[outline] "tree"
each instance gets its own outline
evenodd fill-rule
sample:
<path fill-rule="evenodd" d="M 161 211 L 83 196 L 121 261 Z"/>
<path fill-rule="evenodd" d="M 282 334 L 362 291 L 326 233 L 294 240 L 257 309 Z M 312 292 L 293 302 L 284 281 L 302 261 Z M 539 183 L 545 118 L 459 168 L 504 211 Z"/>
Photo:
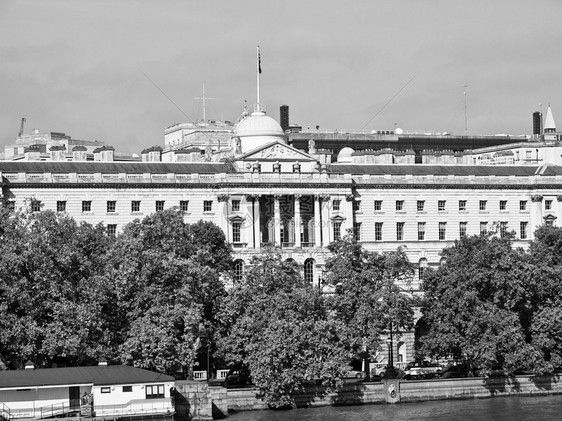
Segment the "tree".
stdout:
<path fill-rule="evenodd" d="M 268 248 L 259 256 L 254 257 L 250 268 L 242 280 L 235 285 L 226 298 L 221 315 L 223 328 L 218 338 L 219 352 L 226 360 L 249 369 L 254 386 L 258 389 L 264 401 L 273 407 L 281 407 L 292 404 L 294 393 L 302 389 L 307 382 L 316 379 L 333 389 L 339 384 L 350 356 L 342 345 L 339 334 L 343 329 L 341 323 L 332 317 L 321 293 L 303 281 L 295 262 L 283 261 L 279 249 Z"/>
<path fill-rule="evenodd" d="M 409 286 L 414 274 L 414 270 L 403 250 L 399 249 L 395 251 L 381 254 L 370 252 L 361 247 L 351 234 L 330 244 L 328 248 L 334 255 L 325 263 L 328 273 L 327 282 L 335 287 L 335 295 L 332 303 L 337 317 L 346 328 L 342 333 L 346 340 L 350 352 L 361 354 L 368 359 L 374 357 L 376 352 L 382 349 L 384 333 L 399 333 L 413 329 L 413 303 L 411 295 L 405 293 L 397 283 Z"/>
<path fill-rule="evenodd" d="M 427 335 L 422 340 L 424 354 L 439 357 L 452 357 L 473 367 L 479 367 L 484 373 L 499 363 L 508 371 L 527 367 L 535 356 L 527 329 L 533 304 L 533 287 L 529 283 L 529 275 L 534 271 L 523 251 L 512 249 L 511 238 L 500 238 L 489 234 L 463 238 L 442 252 L 447 262 L 437 270 L 429 273 L 421 285 L 425 295 L 423 316 L 429 327 Z"/>

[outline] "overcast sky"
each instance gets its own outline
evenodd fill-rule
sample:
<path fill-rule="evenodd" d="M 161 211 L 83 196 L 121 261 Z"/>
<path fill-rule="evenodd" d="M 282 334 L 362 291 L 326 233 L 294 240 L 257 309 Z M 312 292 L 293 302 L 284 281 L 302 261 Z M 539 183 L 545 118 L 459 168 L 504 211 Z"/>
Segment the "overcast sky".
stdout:
<path fill-rule="evenodd" d="M 271 117 L 279 120 L 279 105 L 290 105 L 290 123 L 325 129 L 389 129 L 445 131 L 463 135 L 465 129 L 463 84 L 466 86 L 468 134 L 528 134 L 532 132 L 531 113 L 551 103 L 555 119 L 562 125 L 562 0 L 261 0 L 196 1 L 192 0 L 0 0 L 0 148 L 16 140 L 22 116 L 27 118 L 25 133 L 34 130 L 64 132 L 76 139 L 100 140 L 122 152 L 136 152 L 153 145 L 163 145 L 163 129 L 178 122 L 202 120 L 203 115 L 200 97 L 205 83 L 206 95 L 216 99 L 207 101 L 207 119 L 237 120 L 246 101 L 256 102 L 256 45 L 260 45 L 262 68 L 260 95 Z"/>

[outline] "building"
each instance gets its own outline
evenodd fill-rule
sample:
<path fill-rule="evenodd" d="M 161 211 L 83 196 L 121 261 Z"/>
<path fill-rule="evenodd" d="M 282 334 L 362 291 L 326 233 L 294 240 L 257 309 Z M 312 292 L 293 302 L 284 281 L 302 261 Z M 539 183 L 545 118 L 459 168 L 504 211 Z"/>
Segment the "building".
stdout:
<path fill-rule="evenodd" d="M 503 236 L 509 231 L 515 232 L 515 245 L 525 247 L 533 238 L 534 230 L 543 223 L 558 225 L 562 214 L 562 150 L 558 140 L 541 139 L 461 152 L 449 150 L 427 150 L 420 154 L 422 162 L 418 164 L 413 150 L 380 149 L 355 151 L 349 147 L 341 148 L 338 154 L 317 148 L 315 140 L 309 139 L 306 149 L 294 147 L 276 121 L 267 115 L 264 105 L 258 103 L 234 125 L 224 148 L 212 147 L 201 153 L 201 144 L 190 149 L 150 148 L 142 153 L 142 161 L 117 161 L 111 147 L 98 148 L 92 161 L 70 160 L 25 160 L 0 162 L 3 195 L 16 209 L 30 204 L 33 210 L 50 209 L 93 224 L 104 222 L 110 235 L 116 235 L 128 222 L 171 207 L 183 209 L 187 221 L 209 220 L 221 227 L 235 252 L 234 280 L 242 276 L 253 255 L 260 253 L 262 244 L 271 242 L 281 246 L 285 257 L 300 263 L 305 280 L 322 287 L 325 261 L 330 256 L 326 245 L 350 231 L 367 250 L 382 252 L 402 247 L 419 270 L 412 289 L 419 289 L 419 277 L 426 267 L 436 267 L 442 263 L 440 251 L 461 237 L 492 230 Z M 409 361 L 413 352 L 413 337 L 396 344 L 395 354 Z M 554 129 L 549 135 L 559 136 Z"/>
<path fill-rule="evenodd" d="M 174 409 L 170 393 L 175 381 L 173 377 L 134 367 L 101 363 L 97 366 L 35 369 L 32 363 L 28 362 L 25 370 L 10 370 L 0 371 L 0 400 L 3 404 L 2 414 L 6 419 L 23 418 L 44 418 L 63 417 L 79 414 L 98 417 L 153 416 L 172 414 Z"/>

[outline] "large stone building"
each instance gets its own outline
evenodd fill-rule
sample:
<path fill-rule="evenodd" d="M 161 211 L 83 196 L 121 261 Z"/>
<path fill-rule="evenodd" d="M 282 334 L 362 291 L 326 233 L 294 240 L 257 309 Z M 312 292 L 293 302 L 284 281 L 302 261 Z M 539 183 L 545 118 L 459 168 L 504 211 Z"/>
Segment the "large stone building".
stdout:
<path fill-rule="evenodd" d="M 460 153 L 442 151 L 424 154 L 424 164 L 415 164 L 410 152 L 386 150 L 357 152 L 343 147 L 332 163 L 330 153 L 316 148 L 314 141 L 308 142 L 306 150 L 298 149 L 288 144 L 285 134 L 277 122 L 266 115 L 264 106 L 258 104 L 238 121 L 227 140 L 228 147 L 204 148 L 199 145 L 182 149 L 182 142 L 146 150 L 138 161 L 117 161 L 112 147 L 98 147 L 91 155 L 57 153 L 56 146 L 48 158 L 29 154 L 26 159 L 0 162 L 2 195 L 17 208 L 30 205 L 33 210 L 49 209 L 69 214 L 78 220 L 107 224 L 108 234 L 115 235 L 130 221 L 170 207 L 183 209 L 187 222 L 209 220 L 221 227 L 235 251 L 236 266 L 234 278 L 241 276 L 252 255 L 260 252 L 262 244 L 271 242 L 281 246 L 285 257 L 301 264 L 305 280 L 321 286 L 329 243 L 350 230 L 366 249 L 381 252 L 402 247 L 421 273 L 427 266 L 438 266 L 441 262 L 441 250 L 463 236 L 477 234 L 485 230 L 496 230 L 500 236 L 509 231 L 515 232 L 517 246 L 526 246 L 533 238 L 533 231 L 543 223 L 557 224 L 562 215 L 562 171 L 558 131 L 550 131 L 556 138 L 486 149 Z M 405 360 L 411 358 L 413 347 L 411 338 L 395 345 L 395 353 Z M 419 273 L 412 289 L 418 289 Z"/>

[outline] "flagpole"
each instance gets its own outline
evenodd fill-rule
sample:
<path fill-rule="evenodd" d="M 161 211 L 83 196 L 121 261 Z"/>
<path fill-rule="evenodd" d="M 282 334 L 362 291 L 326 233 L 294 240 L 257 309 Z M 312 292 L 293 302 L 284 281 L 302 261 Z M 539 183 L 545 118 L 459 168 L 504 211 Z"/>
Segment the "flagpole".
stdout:
<path fill-rule="evenodd" d="M 260 102 L 260 55 L 259 46 L 257 46 L 257 53 L 256 62 L 257 66 L 256 70 L 257 82 L 257 104 L 261 103 Z"/>

